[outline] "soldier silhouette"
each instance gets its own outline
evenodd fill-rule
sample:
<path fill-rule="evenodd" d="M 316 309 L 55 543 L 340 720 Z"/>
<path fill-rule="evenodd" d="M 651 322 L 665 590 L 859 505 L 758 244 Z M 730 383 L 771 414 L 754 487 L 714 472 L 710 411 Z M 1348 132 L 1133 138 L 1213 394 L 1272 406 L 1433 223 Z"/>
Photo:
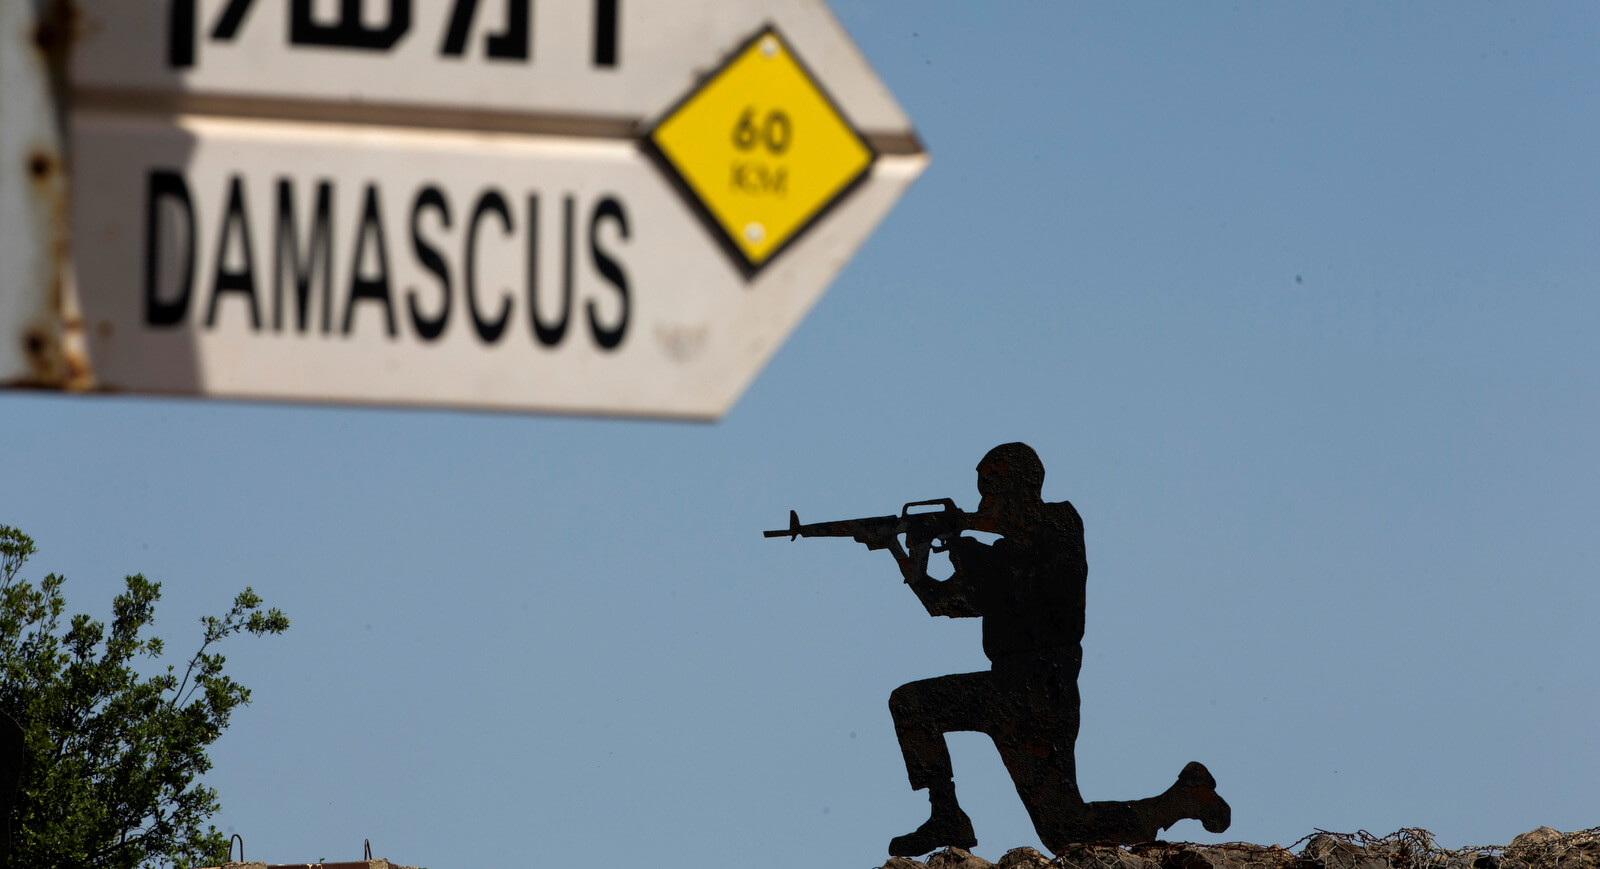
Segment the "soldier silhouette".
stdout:
<path fill-rule="evenodd" d="M 1087 568 L 1082 520 L 1071 503 L 1042 501 L 1043 465 L 1032 447 L 1012 442 L 992 449 L 977 466 L 980 504 L 965 520 L 968 529 L 1001 535 L 991 546 L 968 536 L 946 540 L 954 574 L 941 582 L 926 573 L 932 540 L 907 538 L 908 553 L 896 539 L 889 545 L 907 582 L 931 616 L 982 618 L 982 646 L 992 665 L 989 671 L 944 676 L 907 683 L 892 692 L 889 703 L 912 789 L 929 791 L 931 817 L 914 832 L 892 839 L 889 854 L 911 858 L 944 846 L 973 847 L 977 842 L 970 820 L 957 801 L 945 732 L 978 731 L 991 736 L 1044 845 L 1057 854 L 1069 843 L 1102 842 L 1134 843 L 1153 840 L 1158 832 L 1184 818 L 1200 820 L 1207 831 L 1221 833 L 1230 825 L 1230 807 L 1215 791 L 1215 780 L 1203 765 L 1193 761 L 1182 769 L 1175 784 L 1158 796 L 1130 802 L 1084 802 L 1077 788 L 1074 749 L 1080 721 L 1077 681 L 1082 659 Z"/>

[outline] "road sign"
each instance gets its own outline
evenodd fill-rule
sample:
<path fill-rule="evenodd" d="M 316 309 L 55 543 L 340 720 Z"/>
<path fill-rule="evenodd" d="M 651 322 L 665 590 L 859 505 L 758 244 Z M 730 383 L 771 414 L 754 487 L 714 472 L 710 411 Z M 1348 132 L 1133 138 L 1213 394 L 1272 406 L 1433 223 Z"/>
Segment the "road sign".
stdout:
<path fill-rule="evenodd" d="M 872 163 L 872 151 L 775 31 L 763 30 L 664 119 L 647 138 L 685 185 L 748 268 L 757 270 L 802 229 L 860 179 Z"/>
<path fill-rule="evenodd" d="M 433 405 L 715 419 L 728 408 L 927 161 L 909 122 L 820 0 L 700 0 L 675 4 L 600 0 L 176 0 L 161 4 L 79 0 L 70 99 L 74 271 L 94 384 L 112 390 L 250 398 Z"/>

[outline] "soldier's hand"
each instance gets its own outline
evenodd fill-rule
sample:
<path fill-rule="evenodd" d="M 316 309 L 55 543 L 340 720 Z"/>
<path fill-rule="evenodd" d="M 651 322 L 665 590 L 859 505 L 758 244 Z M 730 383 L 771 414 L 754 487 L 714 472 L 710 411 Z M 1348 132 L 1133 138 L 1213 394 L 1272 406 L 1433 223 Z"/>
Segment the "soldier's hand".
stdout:
<path fill-rule="evenodd" d="M 897 556 L 903 576 L 908 583 L 920 581 L 926 578 L 926 572 L 932 541 L 911 539 L 907 541 L 911 548 L 910 553 L 902 558 Z"/>

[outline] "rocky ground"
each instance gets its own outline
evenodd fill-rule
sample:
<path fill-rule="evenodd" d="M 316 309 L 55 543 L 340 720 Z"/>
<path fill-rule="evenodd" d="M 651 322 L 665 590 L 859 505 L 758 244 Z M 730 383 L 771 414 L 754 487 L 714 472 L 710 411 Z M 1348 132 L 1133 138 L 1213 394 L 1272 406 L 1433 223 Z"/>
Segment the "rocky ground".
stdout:
<path fill-rule="evenodd" d="M 1367 833 L 1343 834 L 1320 831 L 1287 847 L 1234 843 L 1215 845 L 1157 842 L 1133 846 L 1077 846 L 1051 859 L 1028 847 L 1008 851 L 996 864 L 955 847 L 934 853 L 925 862 L 892 857 L 881 869 L 1600 869 L 1600 827 L 1568 833 L 1542 827 L 1516 837 L 1509 845 L 1450 849 L 1439 848 L 1426 830 L 1406 829 L 1380 838 Z"/>

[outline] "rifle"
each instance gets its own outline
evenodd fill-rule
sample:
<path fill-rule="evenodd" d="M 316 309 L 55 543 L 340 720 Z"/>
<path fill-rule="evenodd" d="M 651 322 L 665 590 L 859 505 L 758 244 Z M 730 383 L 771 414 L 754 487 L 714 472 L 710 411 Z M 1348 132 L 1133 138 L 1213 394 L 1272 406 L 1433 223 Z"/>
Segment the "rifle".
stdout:
<path fill-rule="evenodd" d="M 841 520 L 801 525 L 795 511 L 790 510 L 790 523 L 787 529 L 765 531 L 764 536 L 769 538 L 786 536 L 793 540 L 799 537 L 850 537 L 874 550 L 898 546 L 898 535 L 904 533 L 910 545 L 939 541 L 931 551 L 944 552 L 966 527 L 966 515 L 950 498 L 911 502 L 905 504 L 900 515 Z M 911 512 L 913 507 L 942 506 L 938 511 Z"/>

